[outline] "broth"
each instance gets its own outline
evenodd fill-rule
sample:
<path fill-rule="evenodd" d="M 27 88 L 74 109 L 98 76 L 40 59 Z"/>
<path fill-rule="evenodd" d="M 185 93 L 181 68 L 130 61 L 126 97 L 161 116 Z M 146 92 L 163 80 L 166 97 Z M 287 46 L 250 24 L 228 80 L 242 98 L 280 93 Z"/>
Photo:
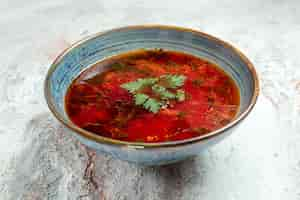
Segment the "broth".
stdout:
<path fill-rule="evenodd" d="M 67 92 L 65 99 L 65 105 L 67 113 L 71 121 L 81 128 L 102 136 L 125 141 L 138 142 L 162 142 L 180 140 L 200 136 L 220 128 L 231 122 L 238 112 L 240 99 L 238 89 L 233 79 L 217 66 L 207 61 L 185 53 L 156 49 L 154 50 L 138 50 L 118 55 L 99 62 L 82 72 L 72 83 Z"/>

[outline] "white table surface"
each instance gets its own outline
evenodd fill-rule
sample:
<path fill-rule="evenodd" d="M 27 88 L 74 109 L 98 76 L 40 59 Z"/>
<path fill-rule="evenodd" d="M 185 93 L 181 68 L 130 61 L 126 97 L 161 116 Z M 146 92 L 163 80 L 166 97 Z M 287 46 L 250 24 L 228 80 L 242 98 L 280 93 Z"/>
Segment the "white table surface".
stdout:
<path fill-rule="evenodd" d="M 242 0 L 238 1 L 222 0 L 165 1 L 153 0 L 143 1 L 91 0 L 87 1 L 61 0 L 42 1 L 36 0 L 19 1 L 15 0 L 2 0 L 0 4 L 0 181 L 0 199 L 80 199 L 131 200 L 135 199 L 198 200 L 300 200 L 300 0 Z M 76 142 L 54 118 L 50 113 L 44 100 L 43 91 L 43 81 L 50 64 L 57 54 L 72 43 L 86 35 L 120 26 L 146 23 L 170 24 L 194 28 L 207 32 L 230 42 L 242 50 L 254 63 L 260 76 L 261 84 L 261 95 L 254 110 L 233 135 L 195 158 L 181 163 L 162 167 L 141 167 L 126 163 L 101 154 L 97 155 Z"/>

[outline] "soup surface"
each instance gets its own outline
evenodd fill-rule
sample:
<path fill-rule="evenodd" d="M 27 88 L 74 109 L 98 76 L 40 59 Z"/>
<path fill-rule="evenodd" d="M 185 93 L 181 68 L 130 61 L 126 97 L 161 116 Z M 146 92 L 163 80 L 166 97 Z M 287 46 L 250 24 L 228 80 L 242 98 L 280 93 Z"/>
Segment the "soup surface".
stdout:
<path fill-rule="evenodd" d="M 143 142 L 161 142 L 179 140 L 200 136 L 222 127 L 232 121 L 239 109 L 239 92 L 235 83 L 228 75 L 215 65 L 192 55 L 159 49 L 153 50 L 138 50 L 112 57 L 102 61 L 87 69 L 76 78 L 68 89 L 65 101 L 66 111 L 71 121 L 78 126 L 95 134 L 124 141 Z"/>

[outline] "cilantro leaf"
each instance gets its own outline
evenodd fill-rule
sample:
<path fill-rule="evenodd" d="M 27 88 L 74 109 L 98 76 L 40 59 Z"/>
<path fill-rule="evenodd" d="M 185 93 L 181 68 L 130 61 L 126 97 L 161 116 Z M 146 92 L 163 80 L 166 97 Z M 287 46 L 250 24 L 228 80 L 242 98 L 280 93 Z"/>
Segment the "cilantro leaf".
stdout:
<path fill-rule="evenodd" d="M 149 85 L 153 84 L 159 80 L 156 78 L 145 78 L 143 79 L 138 79 L 135 81 L 127 83 L 121 85 L 121 87 L 127 90 L 131 93 L 134 93 L 146 86 Z"/>
<path fill-rule="evenodd" d="M 174 88 L 174 89 L 183 85 L 186 78 L 184 75 L 172 75 L 168 74 L 170 75 L 165 75 L 161 76 L 161 80 L 162 78 L 166 83 L 167 81 L 168 86 L 166 87 L 170 88 Z"/>
<path fill-rule="evenodd" d="M 149 96 L 145 94 L 141 94 L 139 93 L 134 96 L 135 98 L 135 104 L 137 105 L 141 105 L 145 103 L 149 97 Z"/>
<path fill-rule="evenodd" d="M 162 99 L 174 99 L 175 97 L 175 95 L 167 90 L 165 87 L 164 87 L 156 84 L 152 86 L 152 91 L 153 89 L 154 93 L 158 94 Z"/>
<path fill-rule="evenodd" d="M 174 99 L 178 101 L 185 101 L 185 93 L 182 89 L 177 89 L 182 86 L 183 86 L 186 77 L 182 75 L 163 75 L 156 78 L 140 78 L 135 81 L 129 82 L 119 86 L 125 89 L 134 96 L 135 105 L 141 106 L 151 112 L 156 113 L 163 107 L 167 107 L 169 100 Z M 143 91 L 143 90 L 147 88 L 147 94 L 144 94 Z M 176 89 L 178 90 L 174 90 L 170 91 L 170 89 Z M 149 91 L 153 93 L 148 93 Z"/>
<path fill-rule="evenodd" d="M 158 112 L 162 105 L 162 104 L 153 98 L 148 98 L 148 100 L 143 104 L 144 108 L 154 113 L 157 113 Z"/>

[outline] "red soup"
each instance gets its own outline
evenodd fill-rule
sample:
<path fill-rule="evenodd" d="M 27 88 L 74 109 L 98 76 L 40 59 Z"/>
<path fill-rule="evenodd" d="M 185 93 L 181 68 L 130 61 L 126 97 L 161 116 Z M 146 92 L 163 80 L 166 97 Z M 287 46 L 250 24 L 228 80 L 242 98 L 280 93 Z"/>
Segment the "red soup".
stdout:
<path fill-rule="evenodd" d="M 179 140 L 200 136 L 220 128 L 232 121 L 239 109 L 239 92 L 235 83 L 227 74 L 215 65 L 209 62 L 188 54 L 159 49 L 157 50 L 139 50 L 109 58 L 98 63 L 81 73 L 73 82 L 67 92 L 65 104 L 68 115 L 72 122 L 81 128 L 102 136 L 125 141 L 142 142 L 161 142 Z"/>

